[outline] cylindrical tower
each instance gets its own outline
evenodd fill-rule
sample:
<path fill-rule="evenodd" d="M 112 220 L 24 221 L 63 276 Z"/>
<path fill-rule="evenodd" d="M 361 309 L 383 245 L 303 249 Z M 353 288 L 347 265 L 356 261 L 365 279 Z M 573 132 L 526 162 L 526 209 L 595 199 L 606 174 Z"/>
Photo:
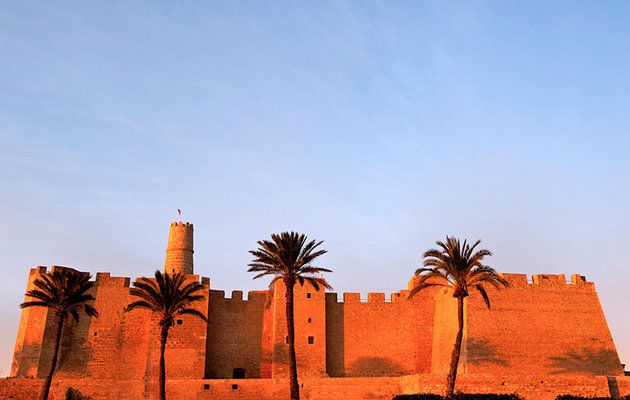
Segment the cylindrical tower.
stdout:
<path fill-rule="evenodd" d="M 173 273 L 178 272 L 186 274 L 194 274 L 193 261 L 193 224 L 180 222 L 171 223 L 166 252 L 166 257 L 165 261 L 164 272 L 169 273 Z"/>

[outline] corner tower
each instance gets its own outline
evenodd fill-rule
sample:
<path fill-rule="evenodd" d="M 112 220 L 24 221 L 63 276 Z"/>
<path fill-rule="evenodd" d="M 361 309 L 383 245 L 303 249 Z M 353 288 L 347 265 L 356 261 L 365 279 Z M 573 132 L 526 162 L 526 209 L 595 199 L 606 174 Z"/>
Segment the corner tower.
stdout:
<path fill-rule="evenodd" d="M 193 225 L 188 222 L 184 223 L 180 221 L 171 223 L 166 252 L 164 271 L 169 273 L 180 272 L 186 274 L 194 274 L 193 261 Z"/>

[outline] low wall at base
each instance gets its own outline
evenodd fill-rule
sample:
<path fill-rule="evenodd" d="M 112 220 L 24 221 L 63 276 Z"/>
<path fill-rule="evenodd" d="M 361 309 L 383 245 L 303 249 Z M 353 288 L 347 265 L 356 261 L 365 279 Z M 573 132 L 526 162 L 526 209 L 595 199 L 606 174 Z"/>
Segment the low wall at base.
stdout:
<path fill-rule="evenodd" d="M 253 399 L 266 400 L 289 399 L 289 387 L 287 379 L 239 379 L 187 380 L 167 380 L 167 399 L 207 399 L 246 400 Z M 376 378 L 345 378 L 311 379 L 306 378 L 301 380 L 301 398 L 305 400 L 348 399 L 390 399 L 396 394 L 402 393 L 399 377 L 380 377 Z M 152 381 L 146 384 L 140 381 L 85 380 L 62 380 L 54 381 L 51 390 L 50 400 L 63 400 L 68 386 L 77 389 L 84 395 L 96 400 L 126 399 L 131 400 L 158 400 L 158 381 Z M 39 379 L 17 378 L 0 379 L 0 399 L 25 400 L 37 399 L 43 380 Z"/>
<path fill-rule="evenodd" d="M 301 380 L 301 397 L 305 400 L 390 400 L 395 394 L 407 394 L 423 392 L 443 393 L 445 384 L 445 376 L 417 374 L 397 377 L 333 378 L 305 378 Z M 587 396 L 610 396 L 608 377 L 601 376 L 508 376 L 462 375 L 457 378 L 457 389 L 469 393 L 517 393 L 526 400 L 554 400 L 557 395 L 568 394 Z M 288 383 L 287 379 L 215 379 L 209 380 L 173 379 L 167 381 L 167 398 L 174 400 L 180 399 L 193 400 L 211 399 L 242 400 L 254 399 L 267 400 L 289 399 Z M 67 387 L 72 387 L 95 400 L 128 399 L 133 400 L 158 400 L 158 381 L 147 382 L 94 379 L 82 379 L 80 380 L 58 380 L 53 382 L 50 400 L 63 400 Z M 0 399 L 23 400 L 37 399 L 43 380 L 39 379 L 19 378 L 0 379 Z M 630 395 L 630 377 L 617 376 L 612 379 L 620 395 Z"/>
<path fill-rule="evenodd" d="M 607 376 L 513 376 L 473 375 L 458 375 L 456 388 L 466 393 L 502 393 L 506 394 L 515 393 L 527 400 L 552 400 L 562 394 L 570 394 L 589 397 L 599 396 L 604 397 L 611 396 Z M 445 380 L 443 376 L 427 375 L 413 375 L 404 377 L 402 388 L 404 394 L 428 392 L 435 393 L 442 393 L 445 389 Z M 630 377 L 614 377 L 621 394 L 630 394 Z M 628 390 L 623 386 L 628 384 Z"/>

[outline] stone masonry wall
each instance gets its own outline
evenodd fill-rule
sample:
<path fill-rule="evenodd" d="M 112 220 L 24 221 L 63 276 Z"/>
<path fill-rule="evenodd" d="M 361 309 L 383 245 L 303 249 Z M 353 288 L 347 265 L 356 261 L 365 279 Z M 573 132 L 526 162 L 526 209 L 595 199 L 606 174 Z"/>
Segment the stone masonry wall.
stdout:
<path fill-rule="evenodd" d="M 299 372 L 304 376 L 322 377 L 326 375 L 326 302 L 324 289 L 316 290 L 311 286 L 305 283 L 304 287 L 296 283 L 294 290 L 294 322 L 296 355 Z M 275 284 L 272 308 L 273 312 L 273 330 L 272 336 L 273 340 L 273 355 L 272 378 L 284 377 L 288 375 L 288 352 L 287 337 L 285 287 L 282 281 Z"/>
<path fill-rule="evenodd" d="M 94 305 L 100 314 L 98 318 L 88 318 L 82 314 L 77 324 L 71 317 L 66 323 L 62 335 L 57 374 L 62 380 L 89 377 L 99 378 L 143 379 L 156 373 L 159 364 L 159 327 L 156 318 L 145 310 L 123 311 L 133 299 L 129 292 L 130 278 L 111 277 L 108 273 L 98 273 L 93 290 L 96 300 Z M 43 308 L 24 309 L 16 344 L 12 373 L 15 377 L 44 377 L 50 367 L 54 322 L 51 315 Z M 170 331 L 166 352 L 167 367 L 172 377 L 187 377 L 201 379 L 204 375 L 207 326 L 205 322 L 191 316 L 180 317 Z M 37 275 L 45 273 L 46 269 L 42 267 L 31 271 L 29 278 L 29 288 Z M 208 310 L 208 298 L 195 305 L 205 315 Z M 208 282 L 206 278 L 204 293 L 208 293 Z M 190 279 L 200 281 L 198 276 L 190 275 Z"/>
<path fill-rule="evenodd" d="M 302 378 L 301 396 L 306 400 L 391 400 L 394 395 L 423 392 L 443 394 L 445 383 L 444 376 L 422 374 L 396 377 L 330 378 Z M 606 377 L 598 376 L 576 376 L 572 377 L 469 375 L 458 376 L 456 389 L 471 393 L 517 393 L 526 400 L 554 400 L 559 394 L 571 394 L 585 396 L 610 396 Z M 236 399 L 281 400 L 289 398 L 288 383 L 286 379 L 244 379 L 240 380 L 226 379 L 203 380 L 199 379 L 168 379 L 167 384 L 167 396 L 176 399 Z M 66 379 L 53 381 L 51 400 L 62 400 L 68 387 L 72 387 L 95 400 L 125 399 L 132 400 L 158 400 L 158 381 L 124 380 L 78 380 Z M 30 400 L 37 398 L 43 379 L 13 378 L 0 379 L 0 398 L 15 400 Z M 630 377 L 619 376 L 615 378 L 621 396 L 630 394 Z"/>
<path fill-rule="evenodd" d="M 23 377 L 41 377 L 45 375 L 45 371 L 40 371 L 41 358 L 48 359 L 49 354 L 44 354 L 46 348 L 42 345 L 45 341 L 43 336 L 50 333 L 50 327 L 47 331 L 46 327 L 51 325 L 48 322 L 49 318 L 47 309 L 38 307 L 26 308 L 22 310 L 17 335 L 12 364 L 11 375 Z M 26 291 L 30 290 L 35 288 L 33 283 L 40 275 L 46 271 L 46 267 L 38 267 L 30 269 L 26 287 Z M 25 301 L 29 301 L 34 299 L 25 297 Z"/>
<path fill-rule="evenodd" d="M 489 290 L 492 308 L 488 310 L 479 293 L 472 293 L 467 300 L 467 312 L 465 373 L 512 374 L 516 371 L 524 375 L 547 375 L 551 376 L 567 374 L 594 375 L 622 375 L 623 371 L 593 283 L 587 282 L 580 275 L 573 275 L 571 284 L 567 283 L 564 275 L 534 275 L 532 284 L 528 283 L 525 274 L 505 274 L 511 285 L 507 290 Z"/>
<path fill-rule="evenodd" d="M 210 290 L 210 296 L 208 316 L 209 320 L 207 328 L 207 342 L 205 346 L 205 378 L 232 378 L 234 369 L 239 368 L 244 369 L 246 378 L 261 378 L 262 355 L 263 317 L 266 300 L 266 292 L 249 292 L 247 300 L 243 300 L 243 294 L 240 290 L 232 292 L 231 298 L 226 298 L 223 291 Z"/>
<path fill-rule="evenodd" d="M 512 287 L 500 291 L 490 290 L 492 308 L 488 310 L 477 293 L 471 293 L 465 304 L 465 332 L 459 383 L 464 390 L 520 391 L 533 398 L 552 398 L 550 393 L 573 392 L 599 394 L 608 389 L 607 376 L 617 378 L 620 392 L 630 390 L 625 378 L 593 284 L 576 275 L 568 285 L 563 275 L 537 275 L 530 284 L 525 275 L 505 274 Z M 451 294 L 433 289 L 422 292 L 408 300 L 406 290 L 394 293 L 387 302 L 384 294 L 370 293 L 365 300 L 357 293 L 345 293 L 341 302 L 335 294 L 297 285 L 295 291 L 295 323 L 299 373 L 304 382 L 314 382 L 327 393 L 370 396 L 417 386 L 429 390 L 441 390 L 456 330 L 456 306 Z M 191 390 L 200 398 L 214 392 L 239 397 L 228 384 L 235 368 L 244 368 L 246 378 L 241 383 L 257 393 L 275 393 L 280 378 L 287 377 L 286 319 L 283 285 L 276 286 L 272 303 L 267 307 L 267 292 L 250 292 L 247 301 L 238 290 L 227 299 L 221 291 L 210 290 L 208 278 L 203 278 L 205 299 L 195 306 L 209 318 L 209 325 L 191 316 L 181 317 L 171 329 L 166 352 L 168 377 L 180 384 L 172 390 Z M 124 307 L 131 302 L 130 279 L 98 273 L 93 291 L 100 317 L 95 319 L 82 316 L 78 323 L 70 320 L 64 331 L 57 381 L 74 382 L 101 397 L 99 391 L 125 391 L 121 387 L 98 382 L 130 382 L 130 398 L 152 398 L 151 382 L 157 375 L 159 351 L 159 329 L 156 318 L 143 309 L 125 313 Z M 23 311 L 18 331 L 12 376 L 43 378 L 49 366 L 54 322 L 46 309 L 31 308 Z M 30 270 L 28 288 L 32 287 L 32 281 L 47 270 L 41 267 Z M 200 281 L 200 276 L 190 275 L 190 279 Z M 19 386 L 21 380 L 9 380 Z"/>
<path fill-rule="evenodd" d="M 333 293 L 327 294 L 327 322 L 327 340 L 331 347 L 327 349 L 327 358 L 331 363 L 329 370 L 330 376 L 393 376 L 421 372 L 430 372 L 431 364 L 431 349 L 434 312 L 433 291 L 421 292 L 412 300 L 406 300 L 406 292 L 395 293 L 386 301 L 383 293 L 370 293 L 362 301 L 360 293 L 344 293 L 342 302 L 338 302 L 337 295 Z"/>

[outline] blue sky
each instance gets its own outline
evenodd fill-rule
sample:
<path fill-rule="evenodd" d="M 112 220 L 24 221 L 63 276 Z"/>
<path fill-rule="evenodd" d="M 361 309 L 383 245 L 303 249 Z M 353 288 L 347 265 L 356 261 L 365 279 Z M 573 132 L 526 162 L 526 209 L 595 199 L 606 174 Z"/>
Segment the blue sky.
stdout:
<path fill-rule="evenodd" d="M 324 241 L 329 252 L 321 261 L 335 271 L 329 278 L 336 291 L 393 292 L 405 287 L 424 250 L 446 234 L 482 240 L 495 253 L 491 265 L 504 272 L 581 274 L 595 282 L 622 360 L 630 363 L 630 321 L 628 317 L 630 210 L 630 3 L 618 1 L 462 2 L 45 2 L 6 2 L 0 9 L 0 200 L 4 228 L 0 230 L 0 260 L 3 289 L 0 295 L 0 370 L 8 373 L 28 267 L 58 264 L 134 277 L 149 273 L 162 265 L 169 224 L 179 207 L 196 228 L 196 272 L 210 277 L 214 288 L 252 290 L 266 286 L 245 273 L 249 250 L 271 233 L 292 228 Z"/>

